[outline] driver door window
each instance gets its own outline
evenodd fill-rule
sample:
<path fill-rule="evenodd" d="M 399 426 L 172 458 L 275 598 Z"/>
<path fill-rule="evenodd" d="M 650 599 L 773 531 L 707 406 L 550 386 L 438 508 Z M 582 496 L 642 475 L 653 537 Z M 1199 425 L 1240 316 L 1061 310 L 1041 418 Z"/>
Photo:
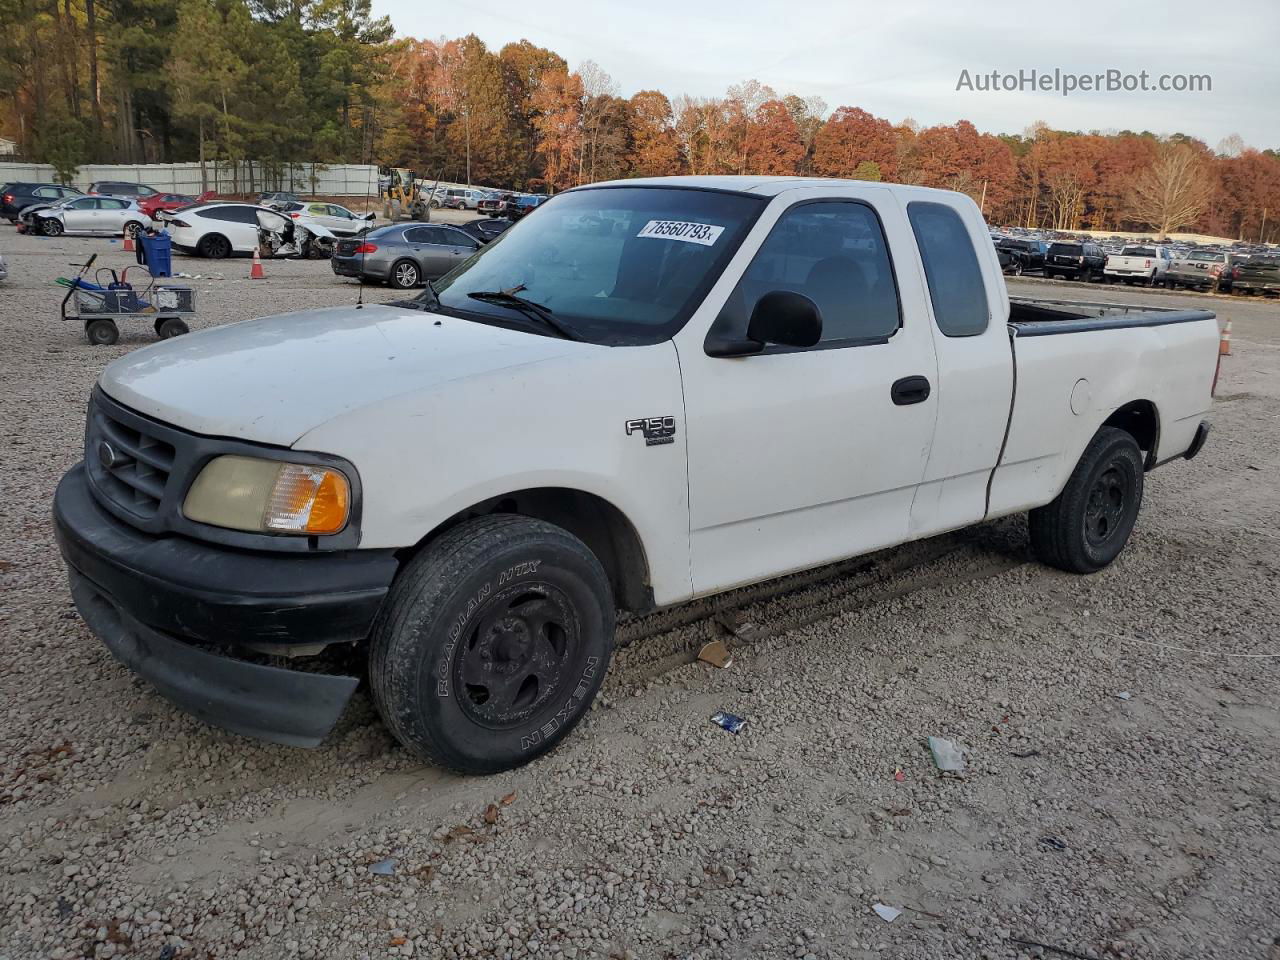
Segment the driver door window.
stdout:
<path fill-rule="evenodd" d="M 866 204 L 850 201 L 825 201 L 802 204 L 783 214 L 745 272 L 720 317 L 737 331 L 744 331 L 757 301 L 768 292 L 784 290 L 802 294 L 812 299 L 822 313 L 823 329 L 819 348 L 886 342 L 901 327 L 901 313 L 895 278 L 883 231 L 875 212 Z"/>

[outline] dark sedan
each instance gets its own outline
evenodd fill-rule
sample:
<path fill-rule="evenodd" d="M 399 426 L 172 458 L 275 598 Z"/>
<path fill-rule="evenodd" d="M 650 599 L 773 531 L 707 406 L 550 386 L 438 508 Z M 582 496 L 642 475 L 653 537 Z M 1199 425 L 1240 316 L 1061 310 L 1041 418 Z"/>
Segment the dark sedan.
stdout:
<path fill-rule="evenodd" d="M 513 221 L 509 219 L 493 219 L 483 218 L 458 225 L 458 228 L 483 243 L 487 243 L 495 239 L 513 225 Z"/>
<path fill-rule="evenodd" d="M 460 229 L 449 225 L 406 223 L 381 227 L 361 237 L 338 239 L 330 262 L 334 274 L 384 282 L 398 288 L 407 289 L 444 275 L 480 248 L 482 243 Z"/>

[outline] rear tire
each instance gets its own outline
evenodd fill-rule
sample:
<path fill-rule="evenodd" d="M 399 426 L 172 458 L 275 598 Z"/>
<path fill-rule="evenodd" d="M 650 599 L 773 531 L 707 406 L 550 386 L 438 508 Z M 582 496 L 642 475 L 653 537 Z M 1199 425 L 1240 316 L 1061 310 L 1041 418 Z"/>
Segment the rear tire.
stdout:
<path fill-rule="evenodd" d="M 1032 551 L 1042 563 L 1070 572 L 1093 573 L 1109 565 L 1124 548 L 1135 524 L 1141 505 L 1144 483 L 1144 464 L 1141 450 L 1131 433 L 1112 427 L 1102 427 L 1089 443 L 1061 494 L 1047 505 L 1030 511 L 1029 526 Z"/>
<path fill-rule="evenodd" d="M 228 257 L 232 251 L 230 242 L 223 236 L 219 234 L 208 234 L 201 238 L 197 245 L 197 252 L 199 256 L 210 259 L 222 259 Z"/>
<path fill-rule="evenodd" d="M 123 235 L 136 239 L 142 235 L 143 231 L 142 224 L 136 221 L 129 221 L 124 226 L 122 231 Z"/>
<path fill-rule="evenodd" d="M 555 747 L 585 715 L 603 680 L 612 652 L 615 611 L 608 579 L 597 558 L 580 540 L 552 524 L 515 515 L 492 515 L 464 522 L 433 542 L 407 564 L 393 584 L 373 629 L 369 663 L 370 688 L 381 717 L 399 741 L 422 758 L 463 773 L 493 773 L 521 766 Z"/>
<path fill-rule="evenodd" d="M 92 321 L 86 325 L 85 330 L 86 336 L 90 344 L 97 346 L 107 346 L 115 344 L 118 340 L 119 331 L 114 321 L 107 319 L 101 319 Z"/>
<path fill-rule="evenodd" d="M 421 273 L 419 266 L 412 260 L 404 259 L 394 263 L 388 275 L 390 285 L 398 289 L 412 289 L 420 283 Z"/>

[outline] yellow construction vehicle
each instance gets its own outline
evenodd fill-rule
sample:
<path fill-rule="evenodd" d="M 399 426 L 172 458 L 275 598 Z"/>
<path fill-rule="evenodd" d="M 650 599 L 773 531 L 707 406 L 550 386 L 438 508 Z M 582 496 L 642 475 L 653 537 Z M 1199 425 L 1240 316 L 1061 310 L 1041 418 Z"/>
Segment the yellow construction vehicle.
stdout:
<path fill-rule="evenodd" d="M 415 220 L 429 220 L 429 207 L 414 171 L 407 168 L 387 168 L 381 180 L 386 184 L 379 191 L 384 203 L 384 214 L 387 219 L 396 220 L 406 217 Z"/>

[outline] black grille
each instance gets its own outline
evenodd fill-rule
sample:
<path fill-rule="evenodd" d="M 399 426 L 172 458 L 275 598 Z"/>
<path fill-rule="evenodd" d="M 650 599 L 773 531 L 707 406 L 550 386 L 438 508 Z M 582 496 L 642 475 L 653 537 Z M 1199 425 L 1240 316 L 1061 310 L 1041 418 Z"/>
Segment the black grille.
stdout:
<path fill-rule="evenodd" d="M 96 486 L 102 496 L 116 506 L 141 519 L 154 518 L 159 508 L 174 464 L 175 450 L 173 445 L 153 435 L 144 419 L 133 417 L 126 418 L 115 416 L 101 404 L 95 404 L 91 413 L 86 434 L 86 462 Z"/>

